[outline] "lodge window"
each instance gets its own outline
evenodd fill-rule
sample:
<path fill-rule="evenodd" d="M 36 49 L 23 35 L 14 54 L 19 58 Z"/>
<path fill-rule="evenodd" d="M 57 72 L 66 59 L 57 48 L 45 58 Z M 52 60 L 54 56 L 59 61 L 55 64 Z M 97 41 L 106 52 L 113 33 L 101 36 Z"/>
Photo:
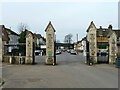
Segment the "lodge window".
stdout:
<path fill-rule="evenodd" d="M 2 36 L 4 36 L 4 33 L 2 33 Z"/>
<path fill-rule="evenodd" d="M 118 36 L 117 41 L 120 41 L 119 37 Z"/>

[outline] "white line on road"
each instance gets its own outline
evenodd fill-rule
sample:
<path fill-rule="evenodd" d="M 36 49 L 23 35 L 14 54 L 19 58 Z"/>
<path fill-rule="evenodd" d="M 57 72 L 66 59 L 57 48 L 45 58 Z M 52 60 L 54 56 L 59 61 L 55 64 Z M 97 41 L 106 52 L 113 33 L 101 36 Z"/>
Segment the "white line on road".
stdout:
<path fill-rule="evenodd" d="M 7 65 L 5 66 L 1 66 L 0 68 L 6 68 L 11 66 L 13 65 Z"/>

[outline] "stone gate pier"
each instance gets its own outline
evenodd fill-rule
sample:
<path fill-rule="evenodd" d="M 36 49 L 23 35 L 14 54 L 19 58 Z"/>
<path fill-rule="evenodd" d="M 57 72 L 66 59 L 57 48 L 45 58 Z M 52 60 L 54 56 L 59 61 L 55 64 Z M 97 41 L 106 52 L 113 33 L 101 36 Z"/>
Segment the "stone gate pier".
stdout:
<path fill-rule="evenodd" d="M 46 36 L 46 64 L 50 65 L 54 65 L 56 63 L 55 60 L 55 42 L 54 44 L 55 40 L 55 30 L 52 24 L 51 23 L 50 21 L 49 23 L 46 29 L 45 28 Z"/>
<path fill-rule="evenodd" d="M 0 65 L 2 62 L 2 35 L 0 35 Z"/>
<path fill-rule="evenodd" d="M 93 22 L 94 21 L 92 21 L 88 29 L 87 30 L 87 40 L 89 43 L 89 49 L 88 47 L 89 51 L 89 58 L 90 60 L 89 59 L 90 63 L 97 63 L 97 48 L 96 35 L 96 31 L 97 31 L 96 27 Z"/>
<path fill-rule="evenodd" d="M 26 40 L 26 59 L 25 63 L 28 64 L 33 64 L 34 62 L 34 49 L 33 45 L 34 43 L 33 38 L 33 34 L 31 32 L 27 31 Z"/>

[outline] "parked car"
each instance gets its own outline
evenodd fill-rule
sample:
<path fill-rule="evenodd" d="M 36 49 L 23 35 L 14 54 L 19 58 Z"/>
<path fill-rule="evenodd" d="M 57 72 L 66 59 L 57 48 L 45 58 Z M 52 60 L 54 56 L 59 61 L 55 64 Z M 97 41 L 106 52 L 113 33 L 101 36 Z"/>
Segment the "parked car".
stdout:
<path fill-rule="evenodd" d="M 75 50 L 71 50 L 70 53 L 70 54 L 74 54 L 77 55 L 77 52 Z"/>
<path fill-rule="evenodd" d="M 62 51 L 62 50 L 59 50 L 61 55 Z"/>
<path fill-rule="evenodd" d="M 56 54 L 61 54 L 61 51 L 60 50 L 56 50 Z"/>
<path fill-rule="evenodd" d="M 67 52 L 70 53 L 70 50 L 68 48 Z"/>
<path fill-rule="evenodd" d="M 65 52 L 67 50 L 63 49 L 62 52 Z"/>
<path fill-rule="evenodd" d="M 43 50 L 35 50 L 35 55 L 42 55 Z"/>

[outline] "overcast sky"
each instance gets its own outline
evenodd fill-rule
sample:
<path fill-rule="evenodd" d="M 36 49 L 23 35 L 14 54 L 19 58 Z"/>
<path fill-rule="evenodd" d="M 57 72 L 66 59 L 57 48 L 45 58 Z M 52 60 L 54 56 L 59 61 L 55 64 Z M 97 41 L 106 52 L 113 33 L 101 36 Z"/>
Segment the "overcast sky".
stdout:
<path fill-rule="evenodd" d="M 70 33 L 73 34 L 73 41 L 76 41 L 76 35 L 78 32 L 79 38 L 80 41 L 85 35 L 86 37 L 86 31 L 91 21 L 94 21 L 96 27 L 102 26 L 106 28 L 107 28 L 109 24 L 113 24 L 113 28 L 117 29 L 118 27 L 118 2 L 76 2 L 3 2 L 1 8 L 2 12 L 2 22 L 0 22 L 0 24 L 4 24 L 6 27 L 10 28 L 16 32 L 18 32 L 18 27 L 21 22 L 27 24 L 30 30 L 30 31 L 41 34 L 41 35 L 45 37 L 45 31 L 44 31 L 49 21 L 51 21 L 53 25 L 56 30 L 56 34 L 57 40 L 63 41 L 65 35 Z"/>

